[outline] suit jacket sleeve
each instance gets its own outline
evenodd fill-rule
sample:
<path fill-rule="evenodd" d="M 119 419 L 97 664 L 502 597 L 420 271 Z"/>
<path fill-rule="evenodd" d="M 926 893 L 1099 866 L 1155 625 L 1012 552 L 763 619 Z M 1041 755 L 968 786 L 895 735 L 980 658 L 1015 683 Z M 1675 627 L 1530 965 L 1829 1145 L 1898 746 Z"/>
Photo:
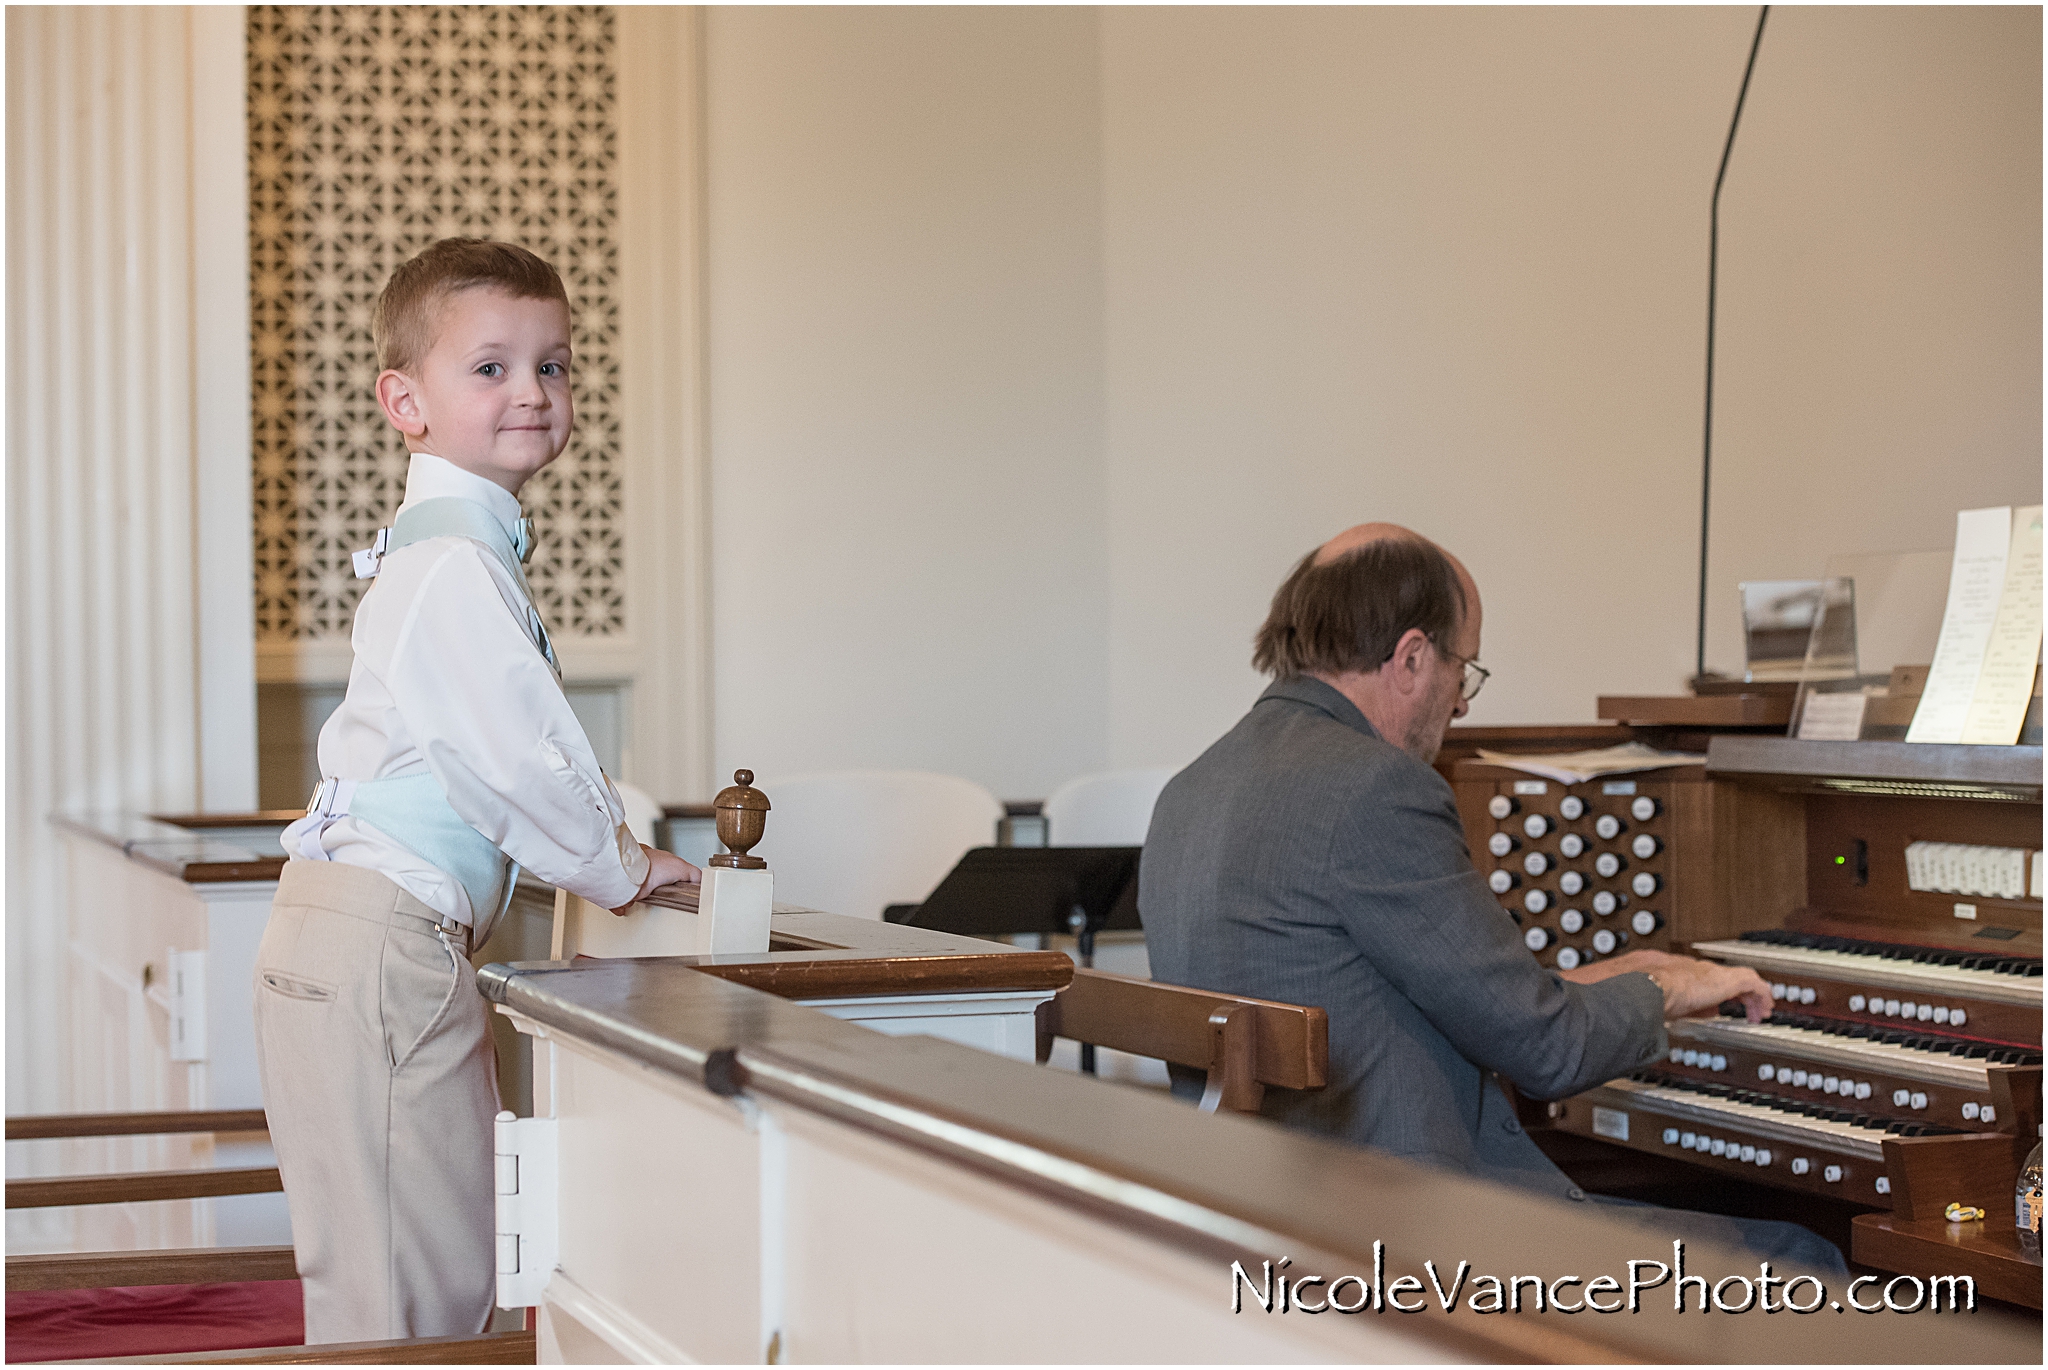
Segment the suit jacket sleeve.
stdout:
<path fill-rule="evenodd" d="M 1666 1051 L 1661 992 L 1644 974 L 1620 975 L 1590 986 L 1569 983 L 1535 963 L 1512 922 L 1471 862 L 1451 791 L 1439 775 L 1402 756 L 1349 806 L 1332 829 L 1332 898 L 1337 916 L 1376 969 L 1470 1060 L 1504 1075 L 1526 1094 L 1545 1099 L 1562 1097 L 1638 1068 Z"/>

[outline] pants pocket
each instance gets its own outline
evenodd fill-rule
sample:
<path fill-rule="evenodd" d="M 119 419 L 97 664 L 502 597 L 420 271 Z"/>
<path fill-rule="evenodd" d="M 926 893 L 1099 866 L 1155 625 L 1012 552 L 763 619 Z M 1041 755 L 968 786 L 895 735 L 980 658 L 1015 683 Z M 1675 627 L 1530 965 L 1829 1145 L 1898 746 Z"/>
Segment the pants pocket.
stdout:
<path fill-rule="evenodd" d="M 266 989 L 283 997 L 305 1001 L 332 1002 L 337 996 L 337 989 L 334 985 L 290 973 L 272 969 L 264 969 L 259 972 L 259 980 Z"/>
<path fill-rule="evenodd" d="M 431 953 L 424 966 L 387 943 L 387 970 L 384 989 L 386 1014 L 395 1019 L 397 1008 L 436 1003 L 431 1016 L 409 1042 L 401 1045 L 403 1026 L 387 1041 L 394 1073 L 403 1070 L 448 1017 L 459 993 L 463 990 L 466 964 L 447 941 L 436 937 L 434 950 L 446 959 L 439 965 Z M 440 990 L 441 978 L 446 977 L 446 990 Z M 415 1022 L 419 1019 L 408 1015 L 407 1021 Z"/>

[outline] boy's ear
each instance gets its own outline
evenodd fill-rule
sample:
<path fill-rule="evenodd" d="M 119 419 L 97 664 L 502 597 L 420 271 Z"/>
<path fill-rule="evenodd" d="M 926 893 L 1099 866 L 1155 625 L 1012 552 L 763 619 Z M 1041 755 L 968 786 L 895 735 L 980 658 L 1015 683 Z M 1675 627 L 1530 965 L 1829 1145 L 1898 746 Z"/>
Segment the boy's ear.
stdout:
<path fill-rule="evenodd" d="M 385 370 L 376 379 L 375 390 L 382 410 L 392 426 L 408 437 L 419 437 L 425 433 L 427 425 L 414 382 L 401 371 Z"/>

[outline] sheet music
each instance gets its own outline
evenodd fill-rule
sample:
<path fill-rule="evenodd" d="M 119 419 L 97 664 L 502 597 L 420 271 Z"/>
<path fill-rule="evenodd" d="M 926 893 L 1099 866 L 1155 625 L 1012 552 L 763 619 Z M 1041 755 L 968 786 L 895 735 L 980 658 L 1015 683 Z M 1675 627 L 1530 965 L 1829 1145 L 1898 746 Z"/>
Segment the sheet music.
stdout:
<path fill-rule="evenodd" d="M 2043 584 L 2042 506 L 2014 509 L 2003 591 L 1961 739 L 1965 743 L 2011 745 L 2017 740 L 2028 708 L 2042 640 Z"/>
<path fill-rule="evenodd" d="M 2012 533 L 2012 508 L 2004 506 L 1959 512 L 1948 599 L 1928 681 L 1906 739 L 1915 743 L 1960 743 L 1994 628 L 2005 580 Z"/>

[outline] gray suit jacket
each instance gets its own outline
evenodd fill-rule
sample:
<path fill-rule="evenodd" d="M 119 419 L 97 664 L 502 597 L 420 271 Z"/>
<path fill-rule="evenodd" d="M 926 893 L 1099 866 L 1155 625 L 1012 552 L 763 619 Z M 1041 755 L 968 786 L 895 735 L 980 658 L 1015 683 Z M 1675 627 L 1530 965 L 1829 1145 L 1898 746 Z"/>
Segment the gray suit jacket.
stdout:
<path fill-rule="evenodd" d="M 1491 1071 L 1537 1098 L 1559 1098 L 1640 1067 L 1666 1052 L 1661 994 L 1645 975 L 1631 974 L 1580 987 L 1538 966 L 1470 860 L 1451 789 L 1435 771 L 1380 738 L 1352 702 L 1320 681 L 1300 677 L 1271 685 L 1242 721 L 1167 785 L 1156 805 L 1142 858 L 1139 903 L 1156 980 L 1322 1007 L 1330 1017 L 1329 1083 L 1322 1091 L 1268 1090 L 1264 1113 L 1282 1123 L 1566 1197 L 1583 1197 L 1521 1130 Z"/>

